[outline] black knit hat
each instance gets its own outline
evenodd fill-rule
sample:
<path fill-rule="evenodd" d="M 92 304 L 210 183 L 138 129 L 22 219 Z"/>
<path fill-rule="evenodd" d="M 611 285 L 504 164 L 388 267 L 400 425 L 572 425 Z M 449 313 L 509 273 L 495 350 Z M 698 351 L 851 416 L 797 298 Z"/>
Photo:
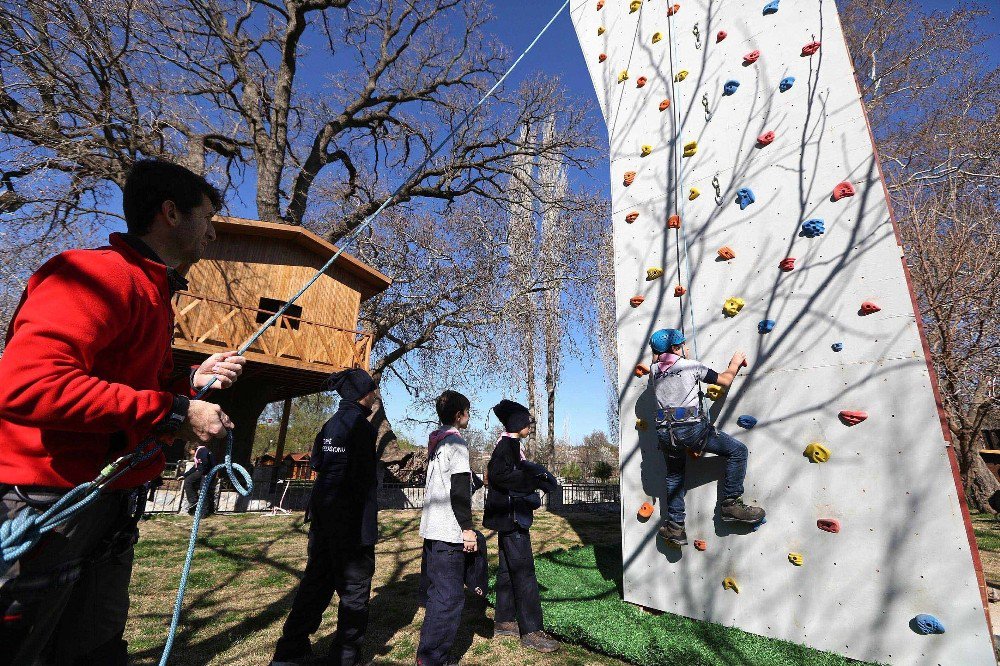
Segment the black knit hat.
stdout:
<path fill-rule="evenodd" d="M 518 432 L 535 422 L 528 409 L 524 406 L 516 402 L 504 399 L 500 401 L 497 405 L 493 407 L 493 411 L 504 427 L 507 432 L 514 433 Z"/>
<path fill-rule="evenodd" d="M 336 391 L 344 400 L 357 401 L 376 389 L 375 381 L 365 370 L 358 368 L 332 373 L 327 381 L 327 389 Z"/>

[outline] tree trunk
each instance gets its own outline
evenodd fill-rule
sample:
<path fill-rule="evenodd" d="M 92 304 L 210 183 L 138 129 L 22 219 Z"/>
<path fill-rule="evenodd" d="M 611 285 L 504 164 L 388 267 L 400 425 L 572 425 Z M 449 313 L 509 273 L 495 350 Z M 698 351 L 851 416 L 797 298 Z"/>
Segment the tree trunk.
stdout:
<path fill-rule="evenodd" d="M 990 500 L 997 496 L 993 501 L 995 505 L 1000 498 L 1000 483 L 988 468 L 977 452 L 976 458 L 970 467 L 966 476 L 965 489 L 966 499 L 970 510 L 992 513 L 998 513 L 990 504 Z"/>
<path fill-rule="evenodd" d="M 547 353 L 546 360 L 546 376 L 545 380 L 547 399 L 547 445 L 545 453 L 547 464 L 551 466 L 554 462 L 555 456 L 555 412 L 556 386 L 555 375 L 553 369 L 552 364 L 559 361 L 550 358 Z"/>

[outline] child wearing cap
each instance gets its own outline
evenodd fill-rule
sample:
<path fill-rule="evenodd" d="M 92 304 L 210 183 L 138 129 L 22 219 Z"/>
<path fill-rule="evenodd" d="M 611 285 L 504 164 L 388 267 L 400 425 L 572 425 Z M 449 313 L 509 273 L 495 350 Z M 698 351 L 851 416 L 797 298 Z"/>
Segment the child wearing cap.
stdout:
<path fill-rule="evenodd" d="M 699 383 L 703 382 L 729 387 L 747 358 L 743 352 L 734 353 L 727 369 L 719 374 L 699 361 L 686 358 L 688 351 L 683 333 L 675 329 L 660 329 L 651 336 L 650 345 L 654 356 L 650 378 L 658 404 L 657 421 L 657 435 L 666 459 L 666 517 L 658 533 L 669 543 L 679 546 L 686 545 L 684 487 L 686 461 L 689 453 L 699 455 L 706 451 L 727 459 L 719 514 L 723 521 L 757 525 L 765 518 L 764 509 L 743 503 L 742 497 L 749 450 L 742 442 L 716 429 L 701 408 Z"/>
<path fill-rule="evenodd" d="M 498 532 L 499 567 L 496 584 L 495 637 L 507 636 L 520 637 L 523 646 L 545 653 L 557 650 L 560 644 L 543 632 L 543 619 L 529 530 L 532 523 L 532 511 L 541 505 L 537 490 L 551 492 L 557 488 L 557 481 L 543 466 L 527 461 L 523 453 L 521 440 L 532 432 L 534 421 L 527 408 L 513 401 L 503 400 L 492 409 L 506 430 L 497 443 L 487 467 L 487 494 L 483 522 L 484 526 Z"/>

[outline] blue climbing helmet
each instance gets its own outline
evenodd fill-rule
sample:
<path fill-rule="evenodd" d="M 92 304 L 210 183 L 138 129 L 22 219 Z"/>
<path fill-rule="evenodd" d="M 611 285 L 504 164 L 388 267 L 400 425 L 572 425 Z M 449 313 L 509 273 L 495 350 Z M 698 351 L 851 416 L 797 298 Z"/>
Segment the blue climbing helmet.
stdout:
<path fill-rule="evenodd" d="M 667 352 L 673 346 L 685 343 L 685 336 L 682 331 L 675 329 L 660 329 L 652 334 L 649 344 L 653 352 L 659 354 Z"/>

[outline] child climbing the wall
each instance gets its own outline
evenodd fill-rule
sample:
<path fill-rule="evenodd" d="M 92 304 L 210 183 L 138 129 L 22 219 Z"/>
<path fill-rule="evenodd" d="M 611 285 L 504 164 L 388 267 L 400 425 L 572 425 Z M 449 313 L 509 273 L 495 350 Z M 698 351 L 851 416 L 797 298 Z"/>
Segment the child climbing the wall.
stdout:
<path fill-rule="evenodd" d="M 719 374 L 697 360 L 689 359 L 683 332 L 675 329 L 662 329 L 653 333 L 649 342 L 655 359 L 651 367 L 651 380 L 657 401 L 657 435 L 666 459 L 666 517 L 658 532 L 668 543 L 678 546 L 687 544 L 685 526 L 685 466 L 689 454 L 698 455 L 706 451 L 727 459 L 721 496 L 720 517 L 725 522 L 758 524 L 765 518 L 765 511 L 761 508 L 745 504 L 742 499 L 749 450 L 742 442 L 716 429 L 702 410 L 699 397 L 699 383 L 716 384 L 725 388 L 731 385 L 746 358 L 743 352 L 735 352 L 727 369 Z"/>

